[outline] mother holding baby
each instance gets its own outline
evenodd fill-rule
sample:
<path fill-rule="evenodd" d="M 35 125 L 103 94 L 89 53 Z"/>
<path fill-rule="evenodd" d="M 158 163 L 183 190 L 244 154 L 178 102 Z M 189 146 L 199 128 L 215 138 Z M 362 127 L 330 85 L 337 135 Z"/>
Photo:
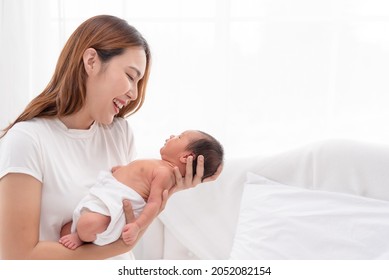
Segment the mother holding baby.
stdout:
<path fill-rule="evenodd" d="M 4 129 L 0 142 L 0 259 L 134 259 L 131 250 L 136 243 L 127 245 L 120 239 L 110 244 L 102 246 L 86 244 L 74 250 L 70 250 L 58 243 L 62 226 L 72 220 L 73 210 L 94 183 L 99 171 L 126 164 L 135 158 L 135 150 L 133 133 L 125 117 L 135 113 L 142 107 L 150 71 L 151 54 L 147 42 L 137 30 L 122 19 L 112 16 L 103 15 L 90 18 L 81 24 L 69 38 L 59 57 L 55 71 L 49 83 L 42 93 L 32 100 L 14 122 Z M 186 176 L 182 177 L 179 171 L 175 169 L 176 183 L 175 190 L 193 187 L 200 183 L 204 168 L 203 162 L 199 156 L 196 175 L 192 176 L 192 161 L 188 160 Z M 128 224 L 134 220 L 131 204 L 124 200 L 123 205 Z M 162 211 L 169 195 L 166 191 L 163 196 Z M 215 180 L 220 173 L 221 168 L 209 180 Z"/>

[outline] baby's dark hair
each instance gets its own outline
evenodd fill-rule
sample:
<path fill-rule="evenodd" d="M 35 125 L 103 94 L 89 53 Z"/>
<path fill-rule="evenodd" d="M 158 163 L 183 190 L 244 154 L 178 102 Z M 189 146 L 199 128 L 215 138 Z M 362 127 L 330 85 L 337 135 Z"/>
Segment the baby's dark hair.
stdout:
<path fill-rule="evenodd" d="M 223 163 L 224 150 L 221 144 L 212 136 L 204 132 L 198 131 L 206 137 L 196 140 L 189 144 L 186 148 L 188 151 L 192 151 L 194 153 L 193 162 L 193 175 L 196 175 L 197 159 L 198 155 L 204 155 L 204 174 L 201 179 L 202 181 L 206 178 L 212 176 L 216 172 L 218 167 Z"/>

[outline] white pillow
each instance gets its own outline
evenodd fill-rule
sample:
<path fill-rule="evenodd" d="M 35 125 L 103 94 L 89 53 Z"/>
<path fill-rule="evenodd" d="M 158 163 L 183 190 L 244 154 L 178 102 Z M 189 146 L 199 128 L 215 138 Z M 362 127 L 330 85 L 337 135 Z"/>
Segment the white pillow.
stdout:
<path fill-rule="evenodd" d="M 252 173 L 248 173 L 242 197 L 238 223 L 230 258 L 235 259 L 300 259 L 315 259 L 319 260 L 332 259 L 389 259 L 389 202 L 352 195 L 325 191 L 313 190 L 283 185 Z"/>

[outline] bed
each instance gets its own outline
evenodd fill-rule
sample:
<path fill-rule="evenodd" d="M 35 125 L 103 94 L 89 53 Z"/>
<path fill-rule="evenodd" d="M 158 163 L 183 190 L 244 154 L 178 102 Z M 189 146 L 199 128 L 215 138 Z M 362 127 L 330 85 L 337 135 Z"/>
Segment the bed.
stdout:
<path fill-rule="evenodd" d="M 195 188 L 175 194 L 169 201 L 165 209 L 149 228 L 134 250 L 137 259 L 188 259 L 219 260 L 223 259 L 322 260 L 345 259 L 352 260 L 389 259 L 389 146 L 341 139 L 317 142 L 273 155 L 255 155 L 245 158 L 226 159 L 223 172 L 217 181 L 202 184 Z"/>

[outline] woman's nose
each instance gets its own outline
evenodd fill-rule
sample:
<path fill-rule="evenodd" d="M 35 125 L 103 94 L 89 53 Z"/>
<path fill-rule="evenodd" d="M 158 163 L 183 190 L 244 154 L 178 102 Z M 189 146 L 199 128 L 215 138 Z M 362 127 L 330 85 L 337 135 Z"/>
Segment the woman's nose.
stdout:
<path fill-rule="evenodd" d="M 136 89 L 131 89 L 126 95 L 129 99 L 127 101 L 127 105 L 128 103 L 128 102 L 136 100 L 138 96 L 137 89 L 135 88 Z"/>

